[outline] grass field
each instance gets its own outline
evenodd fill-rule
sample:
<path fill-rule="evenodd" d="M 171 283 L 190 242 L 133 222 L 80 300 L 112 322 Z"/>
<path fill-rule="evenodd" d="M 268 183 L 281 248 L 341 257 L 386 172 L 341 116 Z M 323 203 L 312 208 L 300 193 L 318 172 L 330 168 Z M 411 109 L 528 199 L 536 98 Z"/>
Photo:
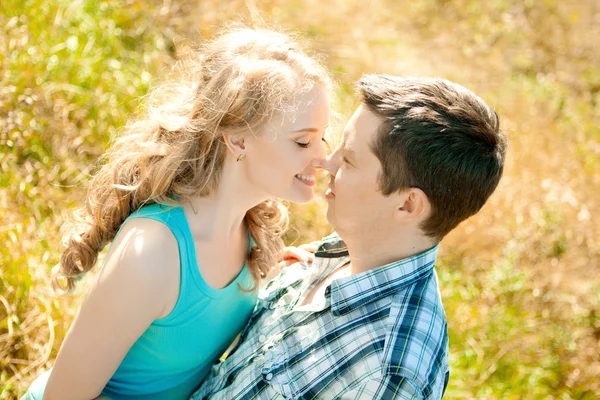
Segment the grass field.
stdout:
<path fill-rule="evenodd" d="M 369 0 L 168 1 L 114 0 L 80 1 L 4 0 L 0 6 L 0 218 L 0 399 L 17 399 L 40 372 L 50 367 L 80 302 L 83 290 L 59 299 L 49 291 L 49 272 L 60 256 L 60 230 L 67 212 L 80 203 L 97 159 L 117 131 L 140 105 L 140 97 L 169 70 L 175 57 L 197 41 L 213 35 L 226 21 L 260 22 L 299 32 L 322 57 L 338 83 L 334 107 L 345 118 L 356 105 L 352 83 L 363 73 L 441 76 L 469 87 L 496 108 L 512 141 L 503 183 L 479 215 L 465 222 L 442 243 L 438 269 L 449 326 L 452 374 L 446 399 L 600 399 L 600 169 L 600 48 L 593 37 L 600 37 L 600 5 L 596 0 L 562 1 L 472 0 Z M 324 200 L 318 199 L 310 205 L 292 207 L 293 228 L 286 237 L 288 244 L 317 239 L 330 232 L 324 217 Z M 342 117 L 332 131 L 339 133 L 344 122 Z"/>

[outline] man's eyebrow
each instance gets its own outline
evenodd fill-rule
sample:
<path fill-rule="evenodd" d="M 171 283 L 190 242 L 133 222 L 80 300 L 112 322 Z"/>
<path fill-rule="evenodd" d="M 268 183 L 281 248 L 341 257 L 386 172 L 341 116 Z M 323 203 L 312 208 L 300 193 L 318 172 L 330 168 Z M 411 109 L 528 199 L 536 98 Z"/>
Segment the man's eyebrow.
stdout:
<path fill-rule="evenodd" d="M 344 141 L 342 144 L 342 148 L 344 152 L 346 155 L 347 156 L 353 159 L 357 159 L 356 158 L 354 151 L 348 147 L 346 142 Z"/>

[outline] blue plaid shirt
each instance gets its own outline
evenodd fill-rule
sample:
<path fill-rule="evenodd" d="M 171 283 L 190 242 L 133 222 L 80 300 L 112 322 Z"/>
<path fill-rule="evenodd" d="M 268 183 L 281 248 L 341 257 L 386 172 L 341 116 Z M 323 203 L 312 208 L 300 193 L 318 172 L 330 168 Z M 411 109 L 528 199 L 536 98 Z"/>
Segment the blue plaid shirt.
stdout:
<path fill-rule="evenodd" d="M 437 253 L 437 246 L 421 254 L 352 276 L 335 280 L 325 289 L 325 303 L 302 305 L 305 294 L 350 260 L 344 244 L 334 233 L 320 244 L 312 264 L 298 263 L 286 268 L 260 291 L 258 303 L 241 337 L 240 342 L 227 359 L 215 365 L 198 390 L 193 394 L 192 399 L 386 399 L 441 399 L 449 377 L 447 323 L 439 292 L 434 266 Z"/>

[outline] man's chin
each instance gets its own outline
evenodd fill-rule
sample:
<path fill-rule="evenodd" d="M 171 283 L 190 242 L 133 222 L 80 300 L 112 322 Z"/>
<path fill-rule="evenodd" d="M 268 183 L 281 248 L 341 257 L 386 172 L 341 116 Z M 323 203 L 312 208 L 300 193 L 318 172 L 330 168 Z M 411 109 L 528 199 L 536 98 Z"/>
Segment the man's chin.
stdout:
<path fill-rule="evenodd" d="M 326 213 L 326 217 L 329 224 L 336 230 L 336 223 L 334 213 L 333 213 L 331 205 L 329 205 L 329 206 Z"/>

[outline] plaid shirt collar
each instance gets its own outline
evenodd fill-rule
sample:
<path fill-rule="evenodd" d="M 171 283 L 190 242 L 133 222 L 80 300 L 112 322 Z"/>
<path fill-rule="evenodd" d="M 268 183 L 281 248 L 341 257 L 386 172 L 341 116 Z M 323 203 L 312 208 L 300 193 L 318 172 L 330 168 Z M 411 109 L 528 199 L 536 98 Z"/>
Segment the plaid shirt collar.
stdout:
<path fill-rule="evenodd" d="M 389 295 L 403 287 L 413 285 L 416 281 L 433 273 L 439 245 L 435 246 L 417 255 L 404 259 L 352 276 L 334 280 L 326 290 L 325 295 L 330 298 L 331 312 L 337 316 L 347 314 L 357 307 L 367 304 Z M 315 254 L 315 258 L 338 258 L 337 262 L 332 262 L 325 268 L 316 281 L 319 282 L 327 277 L 334 270 L 345 264 L 349 261 L 349 254 L 345 244 L 335 232 L 325 239 Z"/>

